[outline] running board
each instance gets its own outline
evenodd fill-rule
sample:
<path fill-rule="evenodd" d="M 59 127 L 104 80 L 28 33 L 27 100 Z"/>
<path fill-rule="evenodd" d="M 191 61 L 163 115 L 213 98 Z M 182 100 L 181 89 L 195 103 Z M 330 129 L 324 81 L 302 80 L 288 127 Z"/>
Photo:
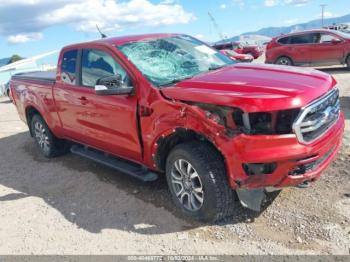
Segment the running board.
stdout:
<path fill-rule="evenodd" d="M 157 173 L 152 172 L 144 166 L 139 165 L 126 160 L 121 159 L 104 153 L 104 152 L 78 145 L 73 145 L 70 149 L 72 153 L 86 158 L 109 167 L 119 172 L 123 173 L 140 180 L 146 182 L 155 181 L 158 177 Z"/>

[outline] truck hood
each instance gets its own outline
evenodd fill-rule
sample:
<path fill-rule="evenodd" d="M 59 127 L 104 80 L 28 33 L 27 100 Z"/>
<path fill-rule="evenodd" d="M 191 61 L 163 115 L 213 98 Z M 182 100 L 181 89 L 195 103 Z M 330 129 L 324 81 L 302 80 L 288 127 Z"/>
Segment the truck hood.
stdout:
<path fill-rule="evenodd" d="M 336 83 L 334 79 L 328 74 L 312 69 L 260 64 L 236 64 L 221 69 L 196 76 L 188 80 L 182 81 L 171 87 L 164 87 L 161 91 L 166 98 L 191 102 L 196 102 L 220 105 L 240 108 L 245 112 L 272 111 L 304 107 L 312 101 L 321 96 L 333 88 Z"/>

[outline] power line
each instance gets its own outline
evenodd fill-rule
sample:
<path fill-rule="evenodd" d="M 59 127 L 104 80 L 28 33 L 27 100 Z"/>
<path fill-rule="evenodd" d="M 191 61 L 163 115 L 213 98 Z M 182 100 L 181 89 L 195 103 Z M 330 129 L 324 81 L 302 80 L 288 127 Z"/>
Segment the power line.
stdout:
<path fill-rule="evenodd" d="M 321 16 L 322 24 L 322 28 L 324 25 L 324 19 L 325 7 L 328 5 L 324 4 L 319 5 L 321 6 L 322 10 Z"/>
<path fill-rule="evenodd" d="M 222 41 L 223 39 L 224 41 L 225 37 L 224 34 L 222 32 L 219 27 L 219 26 L 216 21 L 212 14 L 209 12 L 208 11 L 208 15 L 213 25 L 215 30 L 216 30 L 218 34 Z"/>

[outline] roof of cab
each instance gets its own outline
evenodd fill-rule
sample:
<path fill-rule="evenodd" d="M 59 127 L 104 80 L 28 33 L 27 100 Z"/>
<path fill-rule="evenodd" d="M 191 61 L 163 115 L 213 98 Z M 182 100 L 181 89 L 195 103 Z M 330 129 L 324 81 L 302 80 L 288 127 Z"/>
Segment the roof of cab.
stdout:
<path fill-rule="evenodd" d="M 181 34 L 168 33 L 170 34 L 163 33 L 161 34 L 148 34 L 138 35 L 122 36 L 118 37 L 104 38 L 87 42 L 79 43 L 70 45 L 65 47 L 66 48 L 70 48 L 74 47 L 79 48 L 77 47 L 81 46 L 93 43 L 109 45 L 118 46 L 126 44 L 133 42 L 143 41 L 147 40 L 163 38 L 180 35 Z"/>

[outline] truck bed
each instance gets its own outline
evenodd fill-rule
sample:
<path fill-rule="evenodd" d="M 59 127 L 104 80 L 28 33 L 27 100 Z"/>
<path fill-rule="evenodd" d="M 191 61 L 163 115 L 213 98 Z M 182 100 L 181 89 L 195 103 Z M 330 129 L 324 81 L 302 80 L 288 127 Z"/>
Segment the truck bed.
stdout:
<path fill-rule="evenodd" d="M 19 73 L 13 76 L 12 77 L 13 80 L 26 80 L 41 81 L 50 82 L 54 83 L 56 78 L 56 72 L 54 71 L 34 71 L 36 72 L 20 73 Z"/>

